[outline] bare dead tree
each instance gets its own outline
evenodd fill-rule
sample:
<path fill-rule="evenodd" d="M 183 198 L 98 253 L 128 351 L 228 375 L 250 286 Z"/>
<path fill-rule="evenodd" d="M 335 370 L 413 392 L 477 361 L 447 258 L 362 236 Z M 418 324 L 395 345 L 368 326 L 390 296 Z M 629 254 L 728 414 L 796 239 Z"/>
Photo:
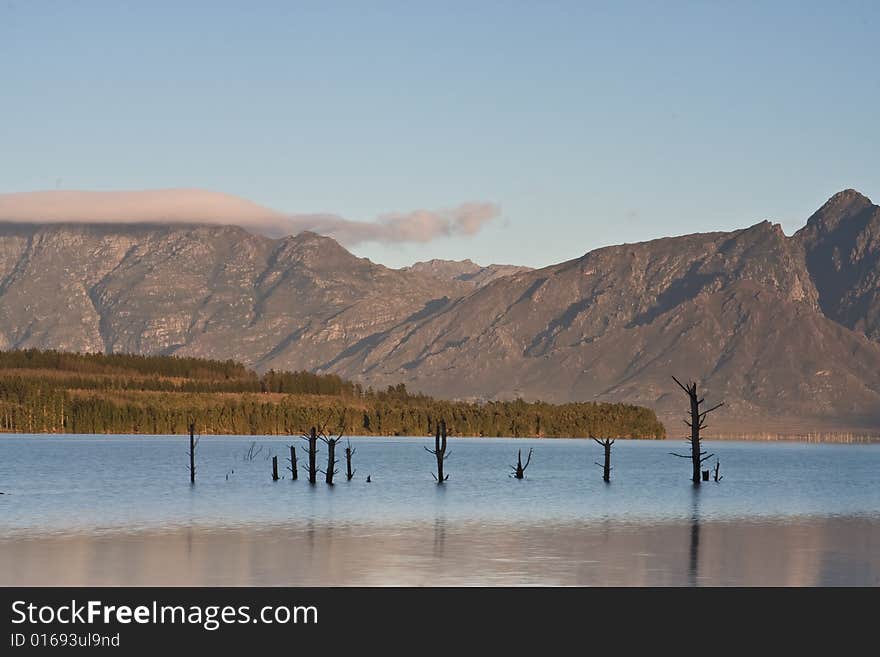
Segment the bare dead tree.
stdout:
<path fill-rule="evenodd" d="M 533 450 L 530 448 L 528 453 L 527 460 L 525 464 L 522 463 L 521 458 L 521 450 L 518 450 L 518 460 L 516 466 L 511 465 L 510 467 L 514 472 L 512 476 L 518 479 L 523 479 L 525 470 L 530 463 L 531 458 Z"/>
<path fill-rule="evenodd" d="M 297 460 L 295 446 L 291 444 L 289 447 L 290 453 L 288 470 L 290 471 L 293 480 L 297 480 L 298 478 Z"/>
<path fill-rule="evenodd" d="M 719 482 L 722 478 L 723 480 L 723 475 L 720 475 L 720 461 L 716 460 L 716 462 L 714 470 L 714 482 Z"/>
<path fill-rule="evenodd" d="M 701 430 L 707 427 L 705 422 L 708 414 L 723 406 L 722 402 L 704 411 L 699 410 L 705 399 L 698 396 L 696 382 L 692 382 L 687 385 L 682 384 L 674 375 L 672 380 L 687 394 L 690 404 L 690 420 L 684 420 L 685 424 L 691 428 L 691 435 L 688 440 L 691 448 L 691 453 L 686 455 L 671 453 L 673 456 L 692 459 L 692 480 L 694 484 L 699 485 L 701 481 L 701 464 L 714 456 L 701 449 Z"/>
<path fill-rule="evenodd" d="M 431 473 L 439 485 L 448 480 L 448 475 L 444 476 L 443 469 L 443 464 L 445 460 L 452 453 L 447 451 L 447 432 L 445 420 L 441 419 L 437 424 L 435 438 L 435 447 L 434 451 L 425 446 L 424 449 L 430 453 L 435 455 L 437 462 L 437 474 Z"/>
<path fill-rule="evenodd" d="M 195 423 L 190 421 L 189 428 L 189 468 L 191 485 L 195 483 L 196 470 L 195 463 L 195 454 L 198 441 L 195 437 Z"/>
<path fill-rule="evenodd" d="M 248 449 L 241 459 L 244 461 L 251 461 L 255 460 L 257 456 L 261 453 L 263 449 L 263 445 L 257 446 L 256 440 L 252 442 Z"/>
<path fill-rule="evenodd" d="M 601 440 L 591 435 L 590 438 L 604 448 L 604 463 L 593 462 L 598 466 L 603 468 L 603 481 L 610 482 L 610 473 L 612 469 L 611 464 L 611 448 L 615 441 L 608 438 Z"/>
<path fill-rule="evenodd" d="M 272 458 L 272 477 L 273 481 L 278 481 L 279 477 L 278 472 L 278 460 L 277 456 L 273 455 Z"/>
<path fill-rule="evenodd" d="M 339 472 L 335 468 L 338 461 L 335 457 L 335 450 L 337 443 L 341 440 L 342 434 L 341 429 L 339 433 L 336 437 L 329 437 L 323 434 L 319 438 L 328 446 L 328 464 L 326 470 L 322 471 L 325 476 L 326 484 L 333 485 L 333 476 Z"/>
<path fill-rule="evenodd" d="M 356 448 L 352 449 L 349 441 L 345 449 L 346 467 L 346 473 L 347 481 L 351 481 L 351 480 L 356 472 L 356 469 L 352 471 L 352 457 L 356 451 Z"/>
<path fill-rule="evenodd" d="M 308 442 L 308 464 L 307 468 L 309 483 L 313 484 L 316 483 L 317 469 L 316 461 L 318 436 L 316 427 L 312 427 L 309 433 L 304 433 L 302 438 Z"/>

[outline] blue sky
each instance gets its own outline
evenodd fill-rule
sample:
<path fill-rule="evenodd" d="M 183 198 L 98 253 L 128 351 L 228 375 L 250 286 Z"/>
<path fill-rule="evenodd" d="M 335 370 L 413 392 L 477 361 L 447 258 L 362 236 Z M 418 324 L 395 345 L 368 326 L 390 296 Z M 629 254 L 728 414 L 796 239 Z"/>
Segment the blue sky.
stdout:
<path fill-rule="evenodd" d="M 334 212 L 354 220 L 369 220 L 385 212 L 448 208 L 470 200 L 499 203 L 503 215 L 474 237 L 443 238 L 425 245 L 359 245 L 354 252 L 393 266 L 433 257 L 543 265 L 576 257 L 597 246 L 682 233 L 743 227 L 769 217 L 791 233 L 832 193 L 851 186 L 880 198 L 880 3 L 874 2 L 282 2 L 89 2 L 0 0 L 0 193 L 50 189 L 114 190 L 196 187 L 230 193 L 290 213 Z"/>

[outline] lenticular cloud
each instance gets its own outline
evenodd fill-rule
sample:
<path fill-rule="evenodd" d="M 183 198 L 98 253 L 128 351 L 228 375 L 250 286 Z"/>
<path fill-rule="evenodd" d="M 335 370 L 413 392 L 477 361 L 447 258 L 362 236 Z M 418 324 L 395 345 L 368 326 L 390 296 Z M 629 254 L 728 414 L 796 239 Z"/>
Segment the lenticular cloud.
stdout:
<path fill-rule="evenodd" d="M 501 214 L 497 205 L 484 202 L 470 202 L 445 210 L 417 210 L 409 212 L 383 214 L 371 221 L 356 221 L 332 214 L 285 214 L 235 196 L 202 190 L 173 189 L 167 190 L 116 192 L 52 191 L 0 194 L 0 221 L 31 223 L 164 223 L 233 224 L 270 237 L 278 237 L 308 230 L 332 237 L 344 245 L 352 246 L 367 242 L 387 243 L 428 242 L 441 237 L 474 235 L 487 223 Z"/>

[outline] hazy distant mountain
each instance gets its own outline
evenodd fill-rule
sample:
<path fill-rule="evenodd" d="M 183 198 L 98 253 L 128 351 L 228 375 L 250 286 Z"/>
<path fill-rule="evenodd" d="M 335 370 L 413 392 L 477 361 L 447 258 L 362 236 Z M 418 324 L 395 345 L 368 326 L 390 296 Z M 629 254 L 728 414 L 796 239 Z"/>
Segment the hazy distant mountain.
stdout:
<path fill-rule="evenodd" d="M 308 233 L 273 241 L 229 226 L 59 225 L 0 224 L 0 346 L 183 354 L 236 359 L 259 368 L 303 368 L 336 372 L 372 385 L 405 382 L 409 388 L 449 397 L 629 401 L 654 407 L 676 437 L 685 400 L 669 375 L 702 380 L 708 400 L 726 400 L 725 409 L 713 415 L 711 431 L 743 433 L 880 429 L 880 208 L 850 189 L 832 197 L 793 238 L 768 221 L 738 231 L 697 234 L 598 249 L 571 261 L 537 270 L 509 271 L 463 262 L 432 261 L 397 271 L 355 257 L 332 240 Z"/>
<path fill-rule="evenodd" d="M 466 282 L 475 287 L 480 287 L 500 277 L 531 270 L 531 268 L 522 266 L 493 264 L 486 266 L 481 266 L 468 259 L 458 261 L 450 260 L 433 259 L 425 262 L 418 262 L 409 267 L 404 267 L 403 271 L 412 271 L 430 275 L 442 279 Z"/>

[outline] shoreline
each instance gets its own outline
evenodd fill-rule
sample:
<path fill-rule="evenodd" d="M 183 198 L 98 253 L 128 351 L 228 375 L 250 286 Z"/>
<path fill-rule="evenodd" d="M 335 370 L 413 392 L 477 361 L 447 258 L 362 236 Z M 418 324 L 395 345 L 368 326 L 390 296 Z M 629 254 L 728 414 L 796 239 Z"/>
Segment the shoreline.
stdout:
<path fill-rule="evenodd" d="M 843 432 L 826 432 L 782 434 L 770 432 L 760 434 L 756 433 L 708 435 L 702 437 L 703 441 L 731 442 L 735 441 L 754 442 L 795 442 L 817 444 L 880 444 L 880 434 L 860 434 Z M 44 432 L 19 432 L 0 429 L 0 436 L 106 436 L 169 437 L 188 437 L 186 433 L 124 433 L 106 432 L 102 433 Z M 476 434 L 454 434 L 449 438 L 463 438 L 529 440 L 590 440 L 590 436 L 487 436 Z M 261 434 L 216 433 L 199 433 L 198 436 L 252 438 L 250 439 L 288 437 L 294 439 L 301 438 L 300 434 L 271 433 Z M 342 438 L 434 438 L 431 434 L 344 434 Z M 683 437 L 671 437 L 659 438 L 607 436 L 615 440 L 647 442 L 673 442 L 687 440 Z"/>

